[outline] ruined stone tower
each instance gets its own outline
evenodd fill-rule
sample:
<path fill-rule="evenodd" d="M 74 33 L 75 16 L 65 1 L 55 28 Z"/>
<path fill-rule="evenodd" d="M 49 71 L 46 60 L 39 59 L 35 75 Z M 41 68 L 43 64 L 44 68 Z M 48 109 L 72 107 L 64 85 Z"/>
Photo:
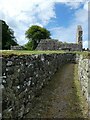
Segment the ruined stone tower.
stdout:
<path fill-rule="evenodd" d="M 79 24 L 77 27 L 77 33 L 76 38 L 77 36 L 76 40 L 77 38 L 77 43 L 79 46 L 81 50 L 82 48 L 82 37 L 83 31 L 81 26 Z"/>

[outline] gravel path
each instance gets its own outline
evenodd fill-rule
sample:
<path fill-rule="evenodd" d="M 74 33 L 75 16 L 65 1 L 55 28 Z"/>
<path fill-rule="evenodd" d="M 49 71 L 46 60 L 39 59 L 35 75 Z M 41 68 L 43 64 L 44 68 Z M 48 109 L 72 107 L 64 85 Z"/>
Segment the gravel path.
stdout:
<path fill-rule="evenodd" d="M 79 82 L 75 77 L 75 64 L 68 64 L 64 66 L 54 75 L 54 76 L 51 80 L 48 85 L 47 85 L 43 88 L 41 93 L 40 96 L 37 96 L 35 101 L 33 101 L 34 103 L 33 110 L 32 108 L 30 112 L 27 116 L 27 118 L 79 118 L 83 118 L 87 117 L 87 107 L 85 103 L 84 98 L 81 93 L 80 90 L 77 90 L 78 87 L 80 87 Z"/>

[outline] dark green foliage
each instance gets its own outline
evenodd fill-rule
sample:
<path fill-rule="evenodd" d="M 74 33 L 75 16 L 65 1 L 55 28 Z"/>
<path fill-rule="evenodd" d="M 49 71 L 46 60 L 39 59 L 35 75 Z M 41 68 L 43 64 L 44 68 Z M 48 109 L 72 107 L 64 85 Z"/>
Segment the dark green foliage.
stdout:
<path fill-rule="evenodd" d="M 5 50 L 10 49 L 11 44 L 12 46 L 17 45 L 17 42 L 14 36 L 14 33 L 12 29 L 10 28 L 9 27 L 6 23 L 5 21 L 1 20 L 0 21 L 2 24 L 2 47 L 3 51 L 5 48 Z"/>
<path fill-rule="evenodd" d="M 28 41 L 28 43 L 23 47 L 27 49 L 25 50 L 32 50 L 32 41 Z"/>
<path fill-rule="evenodd" d="M 32 50 L 35 50 L 37 46 L 41 39 L 50 39 L 50 35 L 51 35 L 49 31 L 46 29 L 42 27 L 35 25 L 32 26 L 27 30 L 25 34 L 27 36 L 25 37 L 29 39 L 29 41 L 32 41 Z M 27 42 L 27 44 L 28 44 L 28 43 Z"/>

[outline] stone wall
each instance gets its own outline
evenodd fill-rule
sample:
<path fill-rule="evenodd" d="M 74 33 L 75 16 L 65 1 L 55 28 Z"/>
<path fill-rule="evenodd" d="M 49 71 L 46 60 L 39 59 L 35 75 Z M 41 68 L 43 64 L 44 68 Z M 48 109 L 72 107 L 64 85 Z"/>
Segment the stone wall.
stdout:
<path fill-rule="evenodd" d="M 81 51 L 82 49 L 82 45 L 81 44 L 71 43 L 63 43 L 57 40 L 51 39 L 42 39 L 38 45 L 36 49 L 37 50 L 58 50 L 69 49 L 73 51 Z"/>
<path fill-rule="evenodd" d="M 38 45 L 36 49 L 37 50 L 58 50 L 59 45 L 57 40 L 51 39 L 53 40 L 49 39 L 42 39 Z"/>
<path fill-rule="evenodd" d="M 24 49 L 23 46 L 11 46 L 11 50 L 23 50 Z"/>
<path fill-rule="evenodd" d="M 86 98 L 86 99 L 89 103 L 90 93 L 90 89 L 89 91 L 90 85 L 89 81 L 90 83 L 89 79 L 90 81 L 90 59 L 84 58 L 83 55 L 79 55 L 77 56 L 78 60 L 78 72 L 79 78 L 81 85 L 81 89 L 82 87 L 83 94 Z"/>
<path fill-rule="evenodd" d="M 59 50 L 61 47 L 62 50 L 66 48 L 70 48 L 71 51 L 81 51 L 82 49 L 81 45 L 73 43 L 70 43 L 66 44 L 68 43 L 65 44 L 63 43 L 59 45 Z"/>
<path fill-rule="evenodd" d="M 70 62 L 75 62 L 75 54 L 68 53 L 64 53 L 62 54 L 51 54 L 45 55 L 47 54 L 37 55 L 24 55 L 16 56 L 18 55 L 7 56 L 3 56 L 2 59 L 2 72 L 3 76 L 2 85 L 3 108 L 2 106 L 3 114 L 3 118 L 21 118 L 25 116 L 29 111 L 32 107 L 34 103 L 33 101 L 38 94 L 39 96 L 40 91 L 45 84 L 47 84 L 50 79 L 58 69 L 60 69 L 63 64 Z"/>

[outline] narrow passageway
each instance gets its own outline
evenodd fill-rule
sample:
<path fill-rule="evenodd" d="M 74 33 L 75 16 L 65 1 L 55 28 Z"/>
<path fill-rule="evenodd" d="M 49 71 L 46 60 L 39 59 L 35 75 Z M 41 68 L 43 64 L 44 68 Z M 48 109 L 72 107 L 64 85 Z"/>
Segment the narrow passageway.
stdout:
<path fill-rule="evenodd" d="M 49 84 L 44 87 L 41 92 L 40 96 L 37 96 L 35 101 L 33 101 L 34 103 L 34 105 L 30 112 L 27 116 L 27 118 L 79 118 L 77 117 L 83 118 L 87 117 L 87 107 L 85 103 L 84 104 L 84 99 L 80 91 L 80 85 L 78 80 L 76 66 L 78 65 L 72 64 L 68 64 L 64 66 L 54 75 L 54 76 L 49 82 Z M 76 74 L 75 72 L 76 69 Z"/>

